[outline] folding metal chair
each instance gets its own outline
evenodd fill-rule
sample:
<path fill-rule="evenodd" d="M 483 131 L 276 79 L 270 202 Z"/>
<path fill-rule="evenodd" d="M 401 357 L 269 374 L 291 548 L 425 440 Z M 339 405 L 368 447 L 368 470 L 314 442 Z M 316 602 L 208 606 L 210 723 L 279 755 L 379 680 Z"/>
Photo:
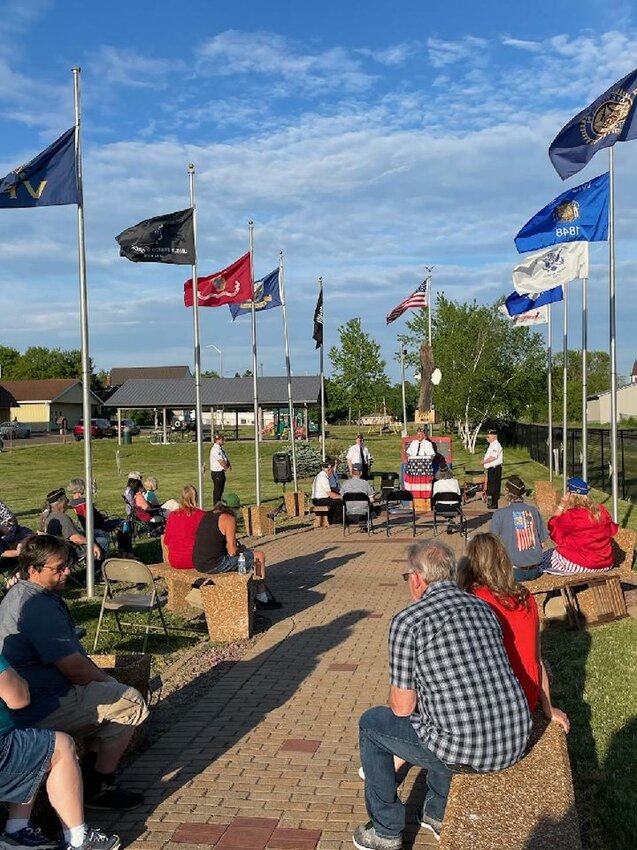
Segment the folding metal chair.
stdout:
<path fill-rule="evenodd" d="M 346 530 L 352 524 L 360 522 L 361 518 L 365 518 L 367 532 L 369 537 L 373 533 L 372 518 L 372 511 L 370 499 L 365 493 L 345 493 L 342 498 L 343 504 L 342 520 L 343 526 L 343 536 L 345 536 Z M 366 514 L 354 513 L 348 513 L 347 505 L 353 503 L 366 503 Z"/>
<path fill-rule="evenodd" d="M 105 611 L 113 612 L 120 636 L 124 638 L 123 626 L 146 629 L 142 651 L 145 651 L 150 630 L 163 630 L 165 636 L 168 637 L 168 631 L 162 608 L 166 603 L 166 598 L 159 595 L 156 582 L 148 567 L 138 560 L 111 558 L 105 561 L 102 567 L 102 572 L 104 579 L 104 590 L 93 649 L 95 652 L 98 642 L 100 631 L 113 631 L 102 627 Z M 121 620 L 120 614 L 125 612 L 148 613 L 147 625 Z M 154 610 L 159 614 L 161 625 L 151 625 Z"/>
<path fill-rule="evenodd" d="M 464 497 L 460 494 L 445 492 L 434 494 L 431 501 L 433 514 L 434 536 L 438 535 L 438 521 L 441 517 L 446 525 L 448 532 L 456 526 L 467 542 L 467 522 L 464 514 L 462 505 Z"/>
<path fill-rule="evenodd" d="M 380 480 L 379 501 L 384 503 L 386 501 L 386 497 L 389 492 L 393 491 L 396 486 L 396 482 L 398 482 L 400 477 L 398 473 L 392 472 L 382 472 L 380 473 L 375 473 L 375 476 L 379 474 Z"/>
<path fill-rule="evenodd" d="M 386 536 L 390 537 L 390 520 L 392 516 L 411 517 L 413 533 L 414 538 L 416 534 L 416 516 L 414 502 L 412 492 L 405 490 L 390 490 L 386 496 Z M 403 503 L 408 502 L 407 508 Z"/>

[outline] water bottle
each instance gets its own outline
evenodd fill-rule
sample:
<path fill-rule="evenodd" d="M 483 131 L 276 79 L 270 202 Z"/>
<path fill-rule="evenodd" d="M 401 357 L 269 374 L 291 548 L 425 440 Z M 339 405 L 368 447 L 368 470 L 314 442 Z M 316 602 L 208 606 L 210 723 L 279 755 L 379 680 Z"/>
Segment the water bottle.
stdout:
<path fill-rule="evenodd" d="M 238 572 L 241 574 L 246 574 L 247 572 L 246 564 L 246 560 L 244 552 L 240 552 L 238 558 Z"/>

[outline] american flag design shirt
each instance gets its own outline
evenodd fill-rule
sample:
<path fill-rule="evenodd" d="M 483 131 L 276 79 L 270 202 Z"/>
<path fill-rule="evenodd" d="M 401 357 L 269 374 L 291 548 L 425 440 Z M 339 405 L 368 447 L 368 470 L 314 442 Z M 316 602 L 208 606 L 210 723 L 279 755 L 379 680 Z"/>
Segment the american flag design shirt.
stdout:
<path fill-rule="evenodd" d="M 517 547 L 518 551 L 526 551 L 533 548 L 537 545 L 537 538 L 533 515 L 529 510 L 513 510 L 513 524 Z"/>

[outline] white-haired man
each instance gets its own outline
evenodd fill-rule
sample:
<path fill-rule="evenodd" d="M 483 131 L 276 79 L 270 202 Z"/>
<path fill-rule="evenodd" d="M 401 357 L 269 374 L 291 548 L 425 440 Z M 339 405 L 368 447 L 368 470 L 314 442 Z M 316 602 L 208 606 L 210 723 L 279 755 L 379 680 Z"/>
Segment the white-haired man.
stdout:
<path fill-rule="evenodd" d="M 361 850 L 401 850 L 406 811 L 397 794 L 394 756 L 427 769 L 427 790 L 420 824 L 439 838 L 453 772 L 488 772 L 503 769 L 522 758 L 532 725 L 526 697 L 509 664 L 497 618 L 483 601 L 459 589 L 455 581 L 456 563 L 452 550 L 442 542 L 431 540 L 411 545 L 407 554 L 408 570 L 404 575 L 413 603 L 395 616 L 390 627 L 389 646 L 390 687 L 388 705 L 368 709 L 359 720 L 360 751 L 365 780 L 365 800 L 370 822 L 354 831 L 354 845 Z"/>

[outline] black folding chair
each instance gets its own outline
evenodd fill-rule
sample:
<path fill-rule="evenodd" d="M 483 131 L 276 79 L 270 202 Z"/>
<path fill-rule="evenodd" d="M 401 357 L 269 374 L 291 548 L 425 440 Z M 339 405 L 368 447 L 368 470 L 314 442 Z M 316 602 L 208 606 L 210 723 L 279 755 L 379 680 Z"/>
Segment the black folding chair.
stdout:
<path fill-rule="evenodd" d="M 386 536 L 390 537 L 390 521 L 392 517 L 411 517 L 413 534 L 415 538 L 416 532 L 416 518 L 415 507 L 412 492 L 405 490 L 390 490 L 386 496 Z M 407 507 L 404 503 L 408 503 Z"/>
<path fill-rule="evenodd" d="M 372 523 L 372 511 L 370 499 L 365 493 L 345 493 L 342 498 L 343 504 L 342 522 L 343 526 L 343 536 L 345 536 L 346 530 L 352 524 L 359 524 L 363 517 L 365 520 L 368 537 L 372 534 L 373 530 Z M 348 513 L 347 506 L 352 503 L 366 503 L 366 514 L 356 513 Z"/>
<path fill-rule="evenodd" d="M 397 480 L 399 482 L 399 474 L 394 472 L 382 472 L 380 475 L 380 490 L 379 501 L 385 502 L 388 494 L 395 489 Z"/>
<path fill-rule="evenodd" d="M 467 522 L 464 514 L 462 505 L 463 501 L 463 495 L 449 492 L 441 492 L 433 495 L 431 500 L 433 516 L 434 532 L 435 537 L 438 533 L 438 522 L 441 518 L 446 525 L 448 533 L 452 533 L 456 527 L 467 541 Z"/>

